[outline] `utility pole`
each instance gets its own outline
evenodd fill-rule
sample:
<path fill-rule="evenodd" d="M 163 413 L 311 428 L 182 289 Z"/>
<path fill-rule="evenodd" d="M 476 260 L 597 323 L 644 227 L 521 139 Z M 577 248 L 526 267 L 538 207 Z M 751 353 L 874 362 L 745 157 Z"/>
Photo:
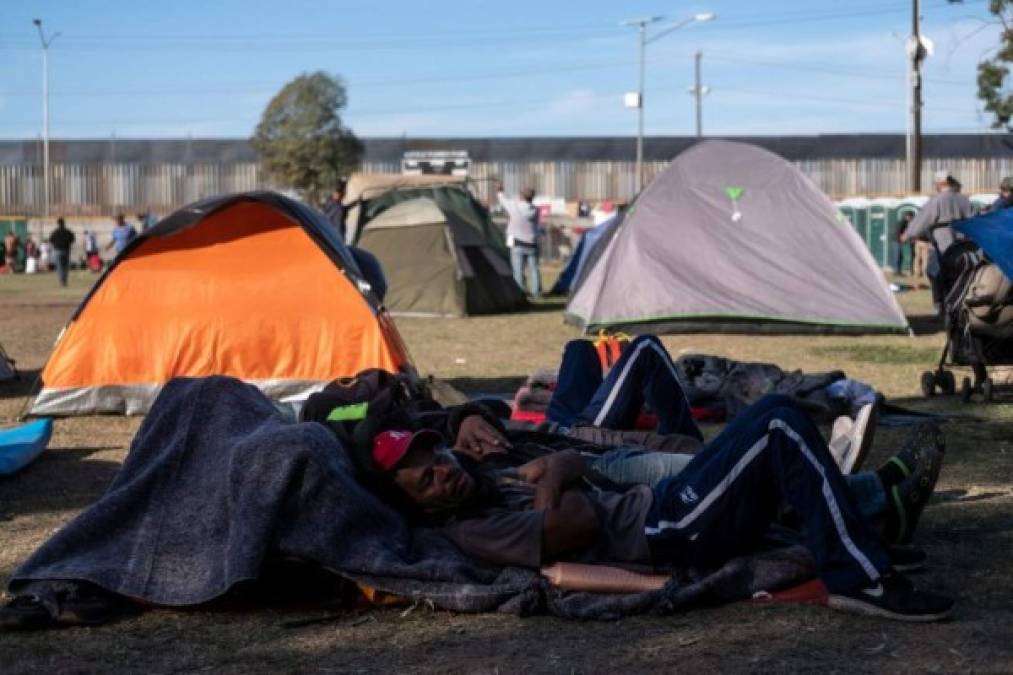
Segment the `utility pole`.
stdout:
<path fill-rule="evenodd" d="M 638 121 L 638 128 L 636 150 L 636 173 L 634 194 L 638 196 L 641 191 L 643 182 L 643 145 L 644 123 L 644 104 L 645 74 L 646 28 L 646 22 L 641 22 L 639 26 L 639 50 Z"/>
<path fill-rule="evenodd" d="M 54 33 L 47 39 L 43 31 L 41 19 L 34 19 L 33 23 L 38 31 L 42 47 L 43 83 L 43 153 L 44 175 L 44 200 L 43 223 L 40 236 L 44 236 L 46 224 L 49 220 L 50 198 L 50 166 L 49 143 L 49 116 L 48 93 L 48 48 L 60 33 Z"/>
<path fill-rule="evenodd" d="M 639 49 L 639 73 L 638 92 L 627 96 L 627 101 L 633 102 L 638 109 L 638 127 L 636 143 L 636 160 L 634 188 L 634 195 L 640 194 L 643 183 L 643 155 L 645 66 L 646 45 L 674 31 L 696 22 L 708 22 L 715 18 L 713 13 L 698 13 L 672 25 L 662 28 L 652 36 L 648 37 L 647 32 L 648 25 L 661 21 L 665 17 L 655 16 L 633 19 L 620 22 L 624 26 L 638 27 Z M 635 107 L 627 103 L 628 107 Z"/>
<path fill-rule="evenodd" d="M 909 43 L 908 52 L 910 60 L 909 78 L 910 86 L 910 111 L 909 136 L 907 144 L 908 188 L 911 193 L 919 193 L 921 189 L 921 161 L 922 157 L 921 142 L 922 81 L 921 72 L 921 65 L 926 53 L 922 41 L 920 30 L 920 0 L 912 0 L 912 36 Z"/>
<path fill-rule="evenodd" d="M 698 140 L 702 138 L 702 98 L 709 91 L 702 85 L 701 78 L 701 67 L 702 51 L 697 51 L 694 56 L 695 83 L 691 91 L 695 99 L 696 125 L 696 137 Z"/>

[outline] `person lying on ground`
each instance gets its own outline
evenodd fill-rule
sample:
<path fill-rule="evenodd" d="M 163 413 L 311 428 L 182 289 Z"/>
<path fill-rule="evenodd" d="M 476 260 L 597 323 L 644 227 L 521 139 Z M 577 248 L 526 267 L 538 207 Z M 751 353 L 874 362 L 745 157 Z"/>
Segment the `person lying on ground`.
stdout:
<path fill-rule="evenodd" d="M 410 379 L 373 370 L 311 396 L 302 410 L 301 420 L 323 422 L 348 447 L 367 444 L 380 427 L 412 430 L 433 429 L 454 440 L 453 448 L 479 462 L 509 452 L 507 462 L 515 466 L 565 448 L 580 451 L 598 474 L 619 485 L 655 485 L 683 470 L 702 446 L 703 434 L 693 419 L 673 361 L 656 336 L 641 336 L 632 341 L 604 379 L 594 347 L 587 340 L 575 340 L 566 345 L 550 414 L 557 421 L 546 424 L 512 423 L 498 419 L 482 406 L 473 404 L 445 409 Z M 920 514 L 932 491 L 941 466 L 942 454 L 935 449 L 934 437 L 895 456 L 876 472 L 850 473 L 859 467 L 872 444 L 874 420 L 860 415 L 856 423 L 830 442 L 832 451 L 847 474 L 846 481 L 863 517 L 877 524 L 886 540 L 893 544 L 908 544 Z M 632 431 L 633 422 L 646 402 L 659 418 L 658 432 Z M 357 439 L 354 431 L 369 409 L 374 428 Z M 897 549 L 897 557 L 924 559 L 923 552 Z"/>
<path fill-rule="evenodd" d="M 829 593 L 829 605 L 836 609 L 910 621 L 934 621 L 950 616 L 953 599 L 915 589 L 907 578 L 892 568 L 885 544 L 859 512 L 824 441 L 812 421 L 786 397 L 772 396 L 749 409 L 702 449 L 680 473 L 651 487 L 642 484 L 628 490 L 591 487 L 585 480 L 592 468 L 577 451 L 560 451 L 510 469 L 485 472 L 481 464 L 465 469 L 434 432 L 387 430 L 377 434 L 368 453 L 375 471 L 390 481 L 392 499 L 406 499 L 416 511 L 439 525 L 442 532 L 464 551 L 489 562 L 537 568 L 553 560 L 646 564 L 677 563 L 700 569 L 715 569 L 734 557 L 753 551 L 775 520 L 782 504 L 789 504 L 803 521 L 803 540 Z"/>
<path fill-rule="evenodd" d="M 703 433 L 695 422 L 674 361 L 656 335 L 643 335 L 632 340 L 604 377 L 595 347 L 588 340 L 572 340 L 564 348 L 557 383 L 546 415 L 550 423 L 539 428 L 608 445 L 618 441 L 620 448 L 595 456 L 585 453 L 593 469 L 619 484 L 657 485 L 662 479 L 678 475 L 702 446 Z M 882 521 L 884 537 L 891 543 L 909 543 L 917 519 L 934 486 L 941 465 L 942 453 L 936 450 L 934 438 L 919 445 L 917 437 L 913 446 L 919 450 L 902 452 L 874 472 L 854 473 L 861 467 L 872 446 L 876 416 L 875 405 L 864 406 L 854 421 L 846 417 L 838 419 L 829 446 L 864 517 Z M 658 417 L 657 433 L 682 439 L 673 453 L 657 453 L 636 447 L 636 436 L 609 437 L 608 430 L 630 432 L 646 404 Z M 455 447 L 481 460 L 475 449 L 457 441 Z M 483 437 L 496 439 L 496 429 L 483 429 Z M 499 446 L 488 444 L 477 449 L 486 452 L 495 451 Z"/>

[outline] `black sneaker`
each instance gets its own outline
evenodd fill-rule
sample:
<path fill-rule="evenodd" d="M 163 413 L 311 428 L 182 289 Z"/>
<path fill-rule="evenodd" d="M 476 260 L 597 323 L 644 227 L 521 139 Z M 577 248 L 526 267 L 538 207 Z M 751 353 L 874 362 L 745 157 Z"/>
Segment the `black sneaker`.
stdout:
<path fill-rule="evenodd" d="M 927 553 L 923 550 L 912 546 L 894 545 L 888 545 L 886 548 L 890 563 L 892 569 L 896 572 L 906 573 L 920 570 L 924 568 L 927 560 Z"/>
<path fill-rule="evenodd" d="M 111 622 L 138 612 L 138 606 L 124 597 L 105 591 L 89 582 L 54 582 L 55 587 L 44 587 L 39 593 L 27 593 L 15 597 L 6 605 L 0 608 L 0 630 L 6 631 L 23 630 L 36 630 L 72 626 L 95 626 Z"/>
<path fill-rule="evenodd" d="M 0 631 L 40 630 L 55 627 L 56 622 L 47 608 L 36 595 L 23 595 L 15 597 L 0 609 Z"/>
<path fill-rule="evenodd" d="M 873 586 L 857 589 L 851 592 L 831 593 L 828 597 L 828 606 L 833 609 L 849 613 L 881 617 L 899 621 L 914 622 L 930 622 L 943 620 L 951 615 L 954 605 L 953 599 L 934 593 L 916 590 L 908 579 L 899 574 L 891 572 L 885 575 Z"/>
<path fill-rule="evenodd" d="M 890 487 L 887 493 L 889 514 L 886 536 L 888 541 L 904 544 L 910 542 L 920 517 L 932 494 L 940 474 L 944 456 L 943 452 L 936 447 L 925 447 L 918 451 L 913 472 L 901 482 Z"/>

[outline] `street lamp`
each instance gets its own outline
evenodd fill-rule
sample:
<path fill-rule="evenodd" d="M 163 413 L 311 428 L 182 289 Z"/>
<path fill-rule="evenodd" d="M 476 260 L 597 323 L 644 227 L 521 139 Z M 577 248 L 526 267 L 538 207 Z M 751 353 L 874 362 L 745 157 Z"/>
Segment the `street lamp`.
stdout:
<path fill-rule="evenodd" d="M 44 214 L 42 230 L 42 236 L 49 218 L 50 192 L 49 130 L 48 91 L 48 48 L 60 33 L 51 34 L 47 40 L 44 33 L 41 19 L 34 19 L 33 23 L 38 31 L 42 47 L 43 79 L 43 151 L 44 173 Z"/>
<path fill-rule="evenodd" d="M 644 105 L 645 57 L 646 45 L 692 23 L 699 23 L 711 21 L 716 17 L 713 13 L 698 13 L 680 21 L 662 28 L 655 35 L 647 36 L 647 27 L 664 19 L 664 16 L 654 16 L 625 20 L 620 25 L 638 28 L 639 42 L 639 86 L 635 96 L 626 96 L 628 107 L 638 107 L 638 127 L 636 149 L 636 161 L 635 194 L 639 194 L 642 187 Z"/>

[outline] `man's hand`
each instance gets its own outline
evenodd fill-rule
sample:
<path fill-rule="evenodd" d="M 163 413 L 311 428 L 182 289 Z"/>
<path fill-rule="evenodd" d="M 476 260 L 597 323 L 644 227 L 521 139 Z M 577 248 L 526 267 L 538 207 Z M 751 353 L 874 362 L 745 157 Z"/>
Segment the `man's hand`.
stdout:
<path fill-rule="evenodd" d="M 455 448 L 476 460 L 481 461 L 491 455 L 506 454 L 511 443 L 492 425 L 480 415 L 474 414 L 464 418 L 459 427 Z"/>
<path fill-rule="evenodd" d="M 530 462 L 518 468 L 521 478 L 535 485 L 535 491 L 533 507 L 537 510 L 552 510 L 559 506 L 561 496 L 567 487 L 585 475 L 589 468 L 584 459 L 574 450 L 565 450 Z"/>

